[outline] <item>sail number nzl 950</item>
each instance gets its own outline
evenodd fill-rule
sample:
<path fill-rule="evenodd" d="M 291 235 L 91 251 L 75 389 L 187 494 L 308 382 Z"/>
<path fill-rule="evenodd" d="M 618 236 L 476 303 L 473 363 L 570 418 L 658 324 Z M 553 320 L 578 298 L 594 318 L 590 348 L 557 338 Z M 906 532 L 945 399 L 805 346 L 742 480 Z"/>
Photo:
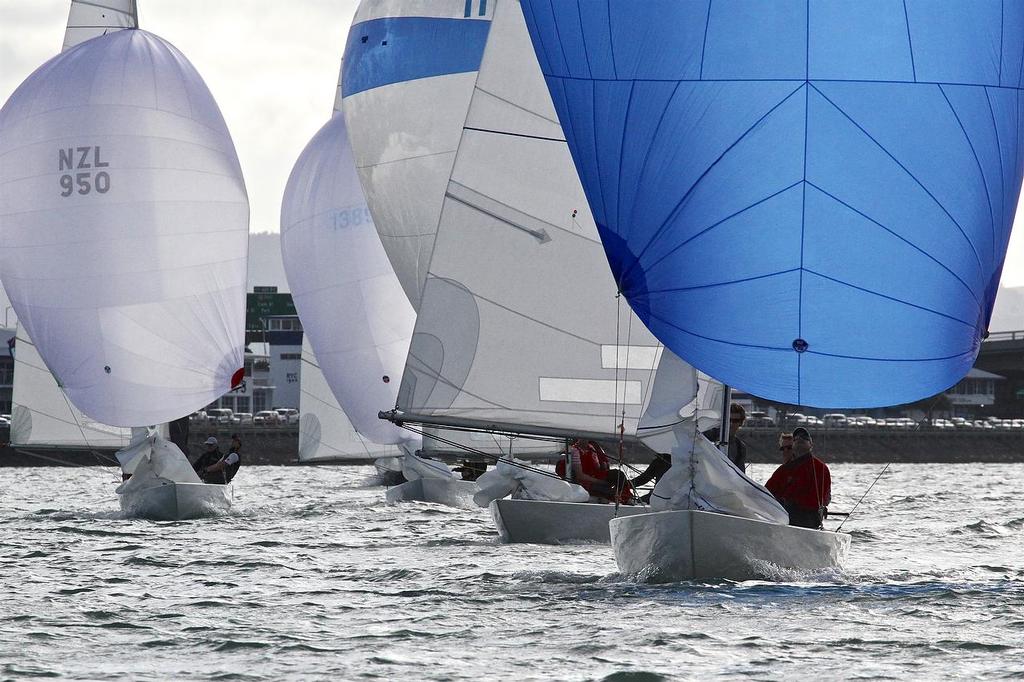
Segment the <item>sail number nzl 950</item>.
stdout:
<path fill-rule="evenodd" d="M 59 180 L 62 197 L 68 197 L 76 192 L 80 195 L 86 195 L 94 191 L 99 194 L 103 194 L 109 191 L 111 182 L 109 172 L 100 169 L 109 167 L 109 162 L 102 161 L 101 146 L 79 146 L 59 149 L 59 171 L 72 171 L 61 175 Z"/>

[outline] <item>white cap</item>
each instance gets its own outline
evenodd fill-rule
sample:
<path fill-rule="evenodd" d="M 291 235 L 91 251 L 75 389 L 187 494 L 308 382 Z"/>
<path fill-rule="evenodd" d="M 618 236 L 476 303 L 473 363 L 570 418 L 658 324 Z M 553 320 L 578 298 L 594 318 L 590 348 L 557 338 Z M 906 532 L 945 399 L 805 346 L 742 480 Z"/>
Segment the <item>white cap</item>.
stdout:
<path fill-rule="evenodd" d="M 212 436 L 209 436 L 204 442 L 205 445 L 217 445 L 218 442 L 216 438 Z"/>

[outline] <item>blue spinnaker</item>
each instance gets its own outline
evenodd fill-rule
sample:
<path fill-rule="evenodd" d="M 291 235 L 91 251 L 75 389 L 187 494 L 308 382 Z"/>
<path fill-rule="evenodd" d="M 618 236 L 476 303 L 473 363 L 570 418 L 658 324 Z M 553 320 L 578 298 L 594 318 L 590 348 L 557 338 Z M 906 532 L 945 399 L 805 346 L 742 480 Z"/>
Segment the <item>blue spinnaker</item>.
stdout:
<path fill-rule="evenodd" d="M 988 326 L 1021 184 L 1021 79 L 1024 54 L 1024 3 L 995 0 L 643 0 L 522 0 L 523 11 L 617 282 L 637 314 L 668 347 L 695 366 L 732 386 L 772 400 L 814 406 L 852 407 L 901 404 L 935 394 L 956 383 L 971 368 Z"/>

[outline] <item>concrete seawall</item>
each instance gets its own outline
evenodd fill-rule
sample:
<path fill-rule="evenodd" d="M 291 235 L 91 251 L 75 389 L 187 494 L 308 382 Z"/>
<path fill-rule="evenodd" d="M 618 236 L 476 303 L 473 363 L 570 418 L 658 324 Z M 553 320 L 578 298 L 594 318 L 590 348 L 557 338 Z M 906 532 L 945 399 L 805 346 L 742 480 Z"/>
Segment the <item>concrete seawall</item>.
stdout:
<path fill-rule="evenodd" d="M 811 429 L 816 454 L 828 462 L 1024 462 L 1024 432 L 995 430 L 989 431 L 897 430 L 864 428 L 860 429 Z M 748 459 L 753 462 L 781 463 L 777 442 L 779 428 L 742 429 L 739 436 L 748 444 Z"/>
<path fill-rule="evenodd" d="M 828 462 L 1024 462 L 1024 433 L 1011 431 L 931 431 L 864 429 L 812 429 L 816 453 Z M 209 428 L 193 427 L 190 432 L 188 457 L 195 459 L 203 450 L 202 443 L 210 434 L 218 438 L 222 451 L 228 450 L 230 433 L 238 433 L 243 441 L 243 458 L 247 465 L 282 465 L 297 463 L 298 426 L 289 427 Z M 8 447 L 0 448 L 0 466 L 63 466 L 113 464 L 113 450 L 108 449 L 97 452 L 57 452 L 45 449 Z M 778 463 L 780 459 L 777 444 L 778 428 L 751 428 L 741 430 L 740 436 L 748 444 L 748 457 L 751 462 Z M 645 462 L 650 460 L 637 447 L 627 447 L 626 461 Z M 615 452 L 614 444 L 607 443 L 609 455 Z"/>

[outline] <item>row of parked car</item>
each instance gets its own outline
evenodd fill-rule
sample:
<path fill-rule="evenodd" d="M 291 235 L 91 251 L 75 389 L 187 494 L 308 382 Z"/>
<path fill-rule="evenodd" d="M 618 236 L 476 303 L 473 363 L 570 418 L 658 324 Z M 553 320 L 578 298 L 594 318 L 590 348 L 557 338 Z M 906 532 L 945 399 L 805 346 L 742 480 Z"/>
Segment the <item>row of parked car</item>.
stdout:
<path fill-rule="evenodd" d="M 932 419 L 932 428 L 952 430 L 1024 430 L 1024 419 L 1004 419 L 993 417 L 988 417 L 983 420 L 974 420 L 957 417 L 949 419 Z"/>
<path fill-rule="evenodd" d="M 875 418 L 864 415 L 848 415 L 837 413 L 826 414 L 820 417 L 798 413 L 789 413 L 785 415 L 783 426 L 790 428 L 801 426 L 812 428 L 858 428 L 911 429 L 984 429 L 1024 430 L 1024 419 L 1002 419 L 994 417 L 974 420 L 960 417 L 932 419 L 930 423 L 926 420 L 919 421 L 906 417 Z M 776 421 L 763 412 L 749 412 L 745 427 L 774 427 L 779 426 Z"/>
<path fill-rule="evenodd" d="M 239 425 L 278 426 L 297 424 L 300 416 L 298 410 L 293 408 L 276 408 L 272 410 L 266 410 L 255 413 L 237 412 L 227 408 L 210 408 L 193 413 L 189 418 L 190 422 L 194 424 Z"/>

